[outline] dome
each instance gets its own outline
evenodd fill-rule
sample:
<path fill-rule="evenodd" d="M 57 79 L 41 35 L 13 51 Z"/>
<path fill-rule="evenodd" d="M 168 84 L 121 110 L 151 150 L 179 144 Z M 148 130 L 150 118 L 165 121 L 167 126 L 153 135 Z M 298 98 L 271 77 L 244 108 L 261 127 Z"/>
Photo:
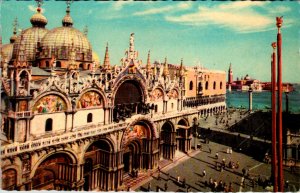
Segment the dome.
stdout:
<path fill-rule="evenodd" d="M 79 61 L 92 61 L 92 49 L 90 43 L 85 35 L 80 31 L 70 26 L 64 26 L 62 27 L 54 28 L 47 33 L 42 40 L 41 45 L 42 49 L 42 53 L 40 57 L 41 59 L 44 58 L 50 58 L 54 54 L 57 60 L 58 59 L 68 59 L 70 58 L 69 54 L 72 47 L 75 49 L 76 53 L 76 60 Z"/>
<path fill-rule="evenodd" d="M 14 43 L 16 40 L 18 36 L 15 34 L 13 35 L 12 35 L 10 39 L 10 43 Z"/>
<path fill-rule="evenodd" d="M 11 42 L 10 44 L 6 44 L 2 45 L 1 50 L 1 55 L 4 60 L 4 57 L 6 57 L 8 62 L 9 61 L 10 61 L 12 57 L 13 49 L 13 45 Z"/>
<path fill-rule="evenodd" d="M 41 41 L 44 36 L 49 30 L 39 27 L 32 27 L 25 30 L 17 37 L 13 47 L 13 50 L 12 59 L 15 59 L 17 55 L 21 40 L 24 41 L 25 51 L 25 55 L 27 56 L 27 60 L 29 61 L 33 61 L 36 59 L 37 43 Z"/>
<path fill-rule="evenodd" d="M 99 57 L 97 53 L 93 51 L 92 54 L 92 60 L 96 62 L 98 65 L 100 62 L 100 61 Z"/>
<path fill-rule="evenodd" d="M 45 26 L 47 23 L 48 22 L 45 16 L 41 14 L 41 9 L 39 6 L 37 9 L 37 13 L 36 13 L 31 17 L 30 21 L 32 25 L 32 26 L 37 27 L 45 27 Z"/>

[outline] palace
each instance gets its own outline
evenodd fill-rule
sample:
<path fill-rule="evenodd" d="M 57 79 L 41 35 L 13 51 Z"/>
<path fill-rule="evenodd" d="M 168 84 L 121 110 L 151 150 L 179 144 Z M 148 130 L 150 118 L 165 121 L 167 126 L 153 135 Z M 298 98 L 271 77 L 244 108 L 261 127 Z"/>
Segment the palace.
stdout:
<path fill-rule="evenodd" d="M 213 115 L 226 109 L 225 97 L 226 89 L 226 72 L 199 68 L 189 68 L 185 66 L 182 59 L 180 65 L 168 64 L 167 57 L 163 63 L 151 62 L 150 51 L 145 65 L 141 62 L 135 49 L 134 34 L 130 34 L 129 47 L 121 61 L 121 65 L 111 65 L 108 44 L 106 48 L 103 63 L 99 62 L 85 33 L 74 28 L 69 3 L 61 26 L 50 30 L 46 28 L 48 21 L 41 11 L 41 4 L 38 4 L 37 12 L 29 19 L 33 26 L 17 34 L 16 26 L 9 44 L 1 45 L 1 154 L 2 190 L 98 190 L 105 191 L 124 189 L 124 178 L 156 170 L 160 161 L 167 160 L 171 162 L 177 156 L 190 153 L 195 145 L 193 135 L 201 117 Z"/>

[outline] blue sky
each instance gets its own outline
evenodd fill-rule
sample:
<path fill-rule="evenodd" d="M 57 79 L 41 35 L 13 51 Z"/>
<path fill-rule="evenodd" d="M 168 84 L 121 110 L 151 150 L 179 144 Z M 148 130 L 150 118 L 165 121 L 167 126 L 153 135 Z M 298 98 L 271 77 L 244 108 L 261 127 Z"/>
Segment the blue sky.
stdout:
<path fill-rule="evenodd" d="M 282 29 L 283 47 L 282 55 L 283 65 L 283 81 L 294 82 L 300 82 L 300 22 L 299 18 L 300 2 L 253 2 L 249 1 L 225 2 L 202 1 L 192 2 L 176 2 L 170 1 L 162 2 L 130 2 L 76 1 L 71 4 L 71 13 L 74 23 L 74 27 L 82 31 L 87 24 L 88 28 L 88 37 L 94 50 L 103 62 L 106 41 L 109 45 L 111 64 L 120 64 L 120 60 L 128 47 L 130 33 L 135 32 L 135 47 L 139 52 L 139 57 L 145 64 L 147 57 L 148 50 L 151 50 L 151 60 L 164 61 L 165 56 L 171 64 L 179 64 L 182 57 L 186 66 L 192 66 L 200 64 L 207 68 L 227 71 L 231 62 L 233 67 L 234 78 L 243 76 L 248 73 L 251 77 L 266 81 L 270 81 L 270 59 L 272 50 L 271 43 L 276 40 L 276 16 L 284 16 L 284 21 Z M 1 1 L 1 26 L 3 43 L 8 43 L 12 32 L 12 23 L 16 16 L 19 22 L 19 28 L 25 29 L 31 27 L 30 18 L 36 10 L 36 3 L 32 1 Z M 61 21 L 65 14 L 66 3 L 58 1 L 45 1 L 42 7 L 48 22 L 46 28 L 51 29 L 61 26 Z"/>

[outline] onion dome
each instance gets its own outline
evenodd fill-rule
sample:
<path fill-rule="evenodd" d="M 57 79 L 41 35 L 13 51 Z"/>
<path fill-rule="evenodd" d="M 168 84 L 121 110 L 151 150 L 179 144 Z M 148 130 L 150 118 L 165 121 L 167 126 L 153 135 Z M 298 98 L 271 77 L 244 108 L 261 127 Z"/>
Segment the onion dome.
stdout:
<path fill-rule="evenodd" d="M 41 10 L 41 4 L 38 4 L 37 13 L 36 13 L 31 17 L 30 21 L 32 25 L 32 27 L 22 31 L 22 34 L 18 36 L 15 40 L 14 44 L 13 49 L 12 59 L 16 59 L 18 54 L 21 43 L 21 41 L 23 41 L 25 54 L 28 61 L 32 62 L 36 60 L 36 56 L 38 48 L 38 42 L 42 42 L 41 41 L 44 36 L 49 30 L 46 29 L 45 26 L 47 23 L 47 19 L 42 15 Z"/>
<path fill-rule="evenodd" d="M 25 51 L 25 55 L 27 56 L 27 60 L 30 61 L 35 61 L 37 52 L 38 42 L 41 42 L 42 40 L 42 39 L 49 30 L 48 30 L 44 28 L 36 27 L 32 27 L 22 31 L 22 35 L 23 37 L 21 41 L 21 35 L 18 36 L 14 44 L 13 48 L 13 52 L 12 59 L 16 59 L 21 42 L 22 41 L 24 41 Z"/>
<path fill-rule="evenodd" d="M 9 61 L 10 61 L 12 57 L 13 49 L 13 45 L 11 42 L 10 44 L 6 44 L 2 45 L 1 50 L 1 56 L 2 58 L 6 58 L 8 62 Z"/>
<path fill-rule="evenodd" d="M 67 8 L 67 13 L 65 17 L 64 17 L 62 21 L 63 25 L 62 27 L 58 27 L 51 30 L 45 35 L 41 42 L 41 49 L 42 51 L 40 55 L 40 59 L 51 58 L 53 54 L 57 60 L 69 60 L 71 51 L 73 48 L 75 51 L 75 60 L 81 62 L 92 62 L 92 48 L 90 43 L 85 34 L 78 30 L 72 27 L 73 23 L 72 19 L 70 16 L 70 9 L 69 4 Z"/>
<path fill-rule="evenodd" d="M 62 20 L 62 25 L 65 26 L 72 26 L 73 25 L 73 21 L 70 15 L 70 4 L 68 4 L 66 12 L 66 14 Z"/>
<path fill-rule="evenodd" d="M 48 22 L 46 17 L 41 13 L 41 9 L 39 6 L 37 9 L 37 13 L 36 13 L 31 17 L 30 21 L 33 27 L 42 27 L 44 28 L 46 26 L 47 22 Z"/>
<path fill-rule="evenodd" d="M 97 53 L 93 51 L 92 54 L 92 60 L 96 62 L 96 64 L 99 64 L 100 63 L 100 59 Z"/>

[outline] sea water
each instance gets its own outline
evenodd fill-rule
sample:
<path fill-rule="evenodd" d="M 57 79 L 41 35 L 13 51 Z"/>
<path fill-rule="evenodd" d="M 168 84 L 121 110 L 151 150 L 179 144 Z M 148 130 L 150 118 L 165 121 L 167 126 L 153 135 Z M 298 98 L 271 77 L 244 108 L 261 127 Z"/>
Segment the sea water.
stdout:
<path fill-rule="evenodd" d="M 228 107 L 241 108 L 248 108 L 249 104 L 249 93 L 246 91 L 230 91 L 232 92 L 227 91 L 226 96 L 226 102 Z M 264 91 L 260 92 L 252 92 L 252 109 L 255 110 L 270 110 L 271 108 L 271 92 L 269 91 Z M 296 89 L 292 92 L 288 93 L 289 105 L 289 111 L 295 113 L 300 113 L 300 84 L 294 84 L 294 89 Z M 283 92 L 282 101 L 282 108 L 284 112 L 286 109 L 286 93 Z"/>

